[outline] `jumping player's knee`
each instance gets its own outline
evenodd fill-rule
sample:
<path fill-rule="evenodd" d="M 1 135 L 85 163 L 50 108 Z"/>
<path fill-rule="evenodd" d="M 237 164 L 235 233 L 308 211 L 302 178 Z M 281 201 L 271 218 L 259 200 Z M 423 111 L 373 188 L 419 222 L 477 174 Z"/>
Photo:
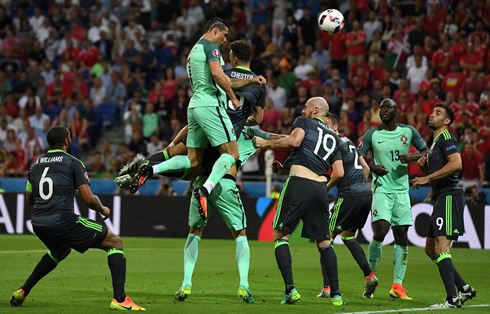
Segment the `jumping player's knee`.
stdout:
<path fill-rule="evenodd" d="M 204 227 L 198 227 L 200 228 L 194 227 L 190 227 L 189 233 L 192 234 L 196 235 L 200 237 L 202 236 L 203 231 Z"/>

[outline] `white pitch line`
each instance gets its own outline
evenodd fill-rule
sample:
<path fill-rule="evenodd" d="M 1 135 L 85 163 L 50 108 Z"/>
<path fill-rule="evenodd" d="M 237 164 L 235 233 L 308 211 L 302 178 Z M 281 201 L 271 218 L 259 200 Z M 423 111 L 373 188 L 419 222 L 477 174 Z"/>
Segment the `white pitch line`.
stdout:
<path fill-rule="evenodd" d="M 371 311 L 351 312 L 346 312 L 336 313 L 339 314 L 365 314 L 384 313 L 394 313 L 413 312 L 417 311 L 438 310 L 442 310 L 444 309 L 427 307 L 425 308 L 412 308 L 387 310 Z M 478 307 L 490 307 L 490 304 L 478 304 L 476 305 L 469 305 L 463 306 L 463 308 Z"/>
<path fill-rule="evenodd" d="M 4 254 L 23 253 L 38 253 L 47 252 L 47 249 L 43 249 L 45 250 L 23 250 L 5 251 L 0 251 L 0 254 Z M 124 249 L 124 251 L 139 251 L 154 250 L 151 248 L 126 248 L 128 249 Z"/>

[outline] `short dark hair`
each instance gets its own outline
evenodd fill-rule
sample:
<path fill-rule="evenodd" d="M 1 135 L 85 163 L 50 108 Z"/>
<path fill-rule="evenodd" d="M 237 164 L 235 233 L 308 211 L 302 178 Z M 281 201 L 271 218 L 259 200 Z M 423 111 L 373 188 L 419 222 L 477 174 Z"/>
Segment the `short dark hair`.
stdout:
<path fill-rule="evenodd" d="M 47 134 L 47 141 L 49 145 L 50 148 L 60 148 L 64 146 L 64 140 L 68 138 L 69 138 L 69 132 L 67 128 L 62 126 L 55 126 L 50 129 Z"/>
<path fill-rule="evenodd" d="M 447 125 L 449 126 L 454 122 L 455 116 L 454 112 L 450 107 L 449 105 L 441 103 L 437 103 L 439 104 L 436 104 L 434 108 L 435 108 L 439 107 L 445 109 L 446 113 L 446 117 L 450 119 L 450 123 Z"/>
<path fill-rule="evenodd" d="M 234 56 L 236 56 L 240 62 L 244 63 L 248 63 L 252 60 L 253 52 L 251 47 L 247 42 L 240 40 L 235 40 L 237 41 L 233 41 L 230 45 L 230 50 L 232 50 L 234 54 Z"/>
<path fill-rule="evenodd" d="M 204 31 L 204 33 L 208 33 L 209 32 L 215 28 L 218 27 L 219 30 L 222 31 L 227 28 L 229 28 L 228 24 L 222 19 L 218 17 L 213 17 L 215 18 L 210 19 L 206 25 Z"/>
<path fill-rule="evenodd" d="M 332 122 L 332 125 L 339 125 L 339 121 L 340 121 L 339 117 L 334 113 L 330 113 L 330 117 L 329 117 Z"/>

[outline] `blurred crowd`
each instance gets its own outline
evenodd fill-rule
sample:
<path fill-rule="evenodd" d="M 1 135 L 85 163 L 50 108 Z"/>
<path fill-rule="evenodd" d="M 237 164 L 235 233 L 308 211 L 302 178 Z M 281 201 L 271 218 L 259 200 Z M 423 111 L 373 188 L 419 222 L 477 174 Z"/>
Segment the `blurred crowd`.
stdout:
<path fill-rule="evenodd" d="M 76 157 L 87 148 L 94 147 L 108 126 L 121 124 L 124 136 L 103 139 L 122 144 L 112 153 L 109 141 L 87 167 L 98 173 L 114 173 L 137 153 L 148 155 L 166 146 L 187 122 L 186 108 L 192 95 L 185 67 L 188 52 L 202 34 L 203 26 L 210 17 L 223 17 L 230 25 L 227 42 L 246 39 L 255 50 L 250 69 L 268 79 L 266 104 L 262 130 L 288 134 L 292 123 L 310 96 L 324 96 L 329 103 L 331 111 L 339 115 L 341 133 L 358 143 L 367 130 L 380 124 L 379 103 L 384 98 L 392 98 L 399 104 L 398 122 L 413 125 L 428 143 L 433 139 L 427 121 L 435 104 L 441 102 L 448 103 L 457 115 L 451 130 L 460 140 L 463 161 L 462 182 L 466 185 L 481 185 L 490 178 L 490 88 L 489 61 L 490 2 L 479 0 L 360 0 L 356 1 L 292 0 L 208 0 L 104 0 L 10 1 L 0 0 L 0 35 L 1 39 L 0 82 L 0 162 L 2 175 L 25 169 L 46 149 L 45 134 L 52 125 L 65 125 L 70 129 Z M 322 33 L 317 26 L 317 14 L 328 8 L 338 8 L 345 16 L 345 28 L 335 36 Z M 259 152 L 242 167 L 245 175 L 263 175 L 263 152 Z M 276 159 L 284 161 L 290 152 L 276 150 Z M 222 50 L 227 69 L 231 67 L 226 46 Z M 410 165 L 410 175 L 419 175 L 418 166 Z"/>

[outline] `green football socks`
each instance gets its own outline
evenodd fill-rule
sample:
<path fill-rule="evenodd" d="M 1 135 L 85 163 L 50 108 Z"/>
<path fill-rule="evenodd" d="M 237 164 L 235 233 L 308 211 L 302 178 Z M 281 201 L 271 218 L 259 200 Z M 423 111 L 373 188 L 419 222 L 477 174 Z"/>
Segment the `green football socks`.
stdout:
<path fill-rule="evenodd" d="M 368 259 L 369 265 L 372 271 L 376 272 L 377 267 L 382 254 L 382 242 L 379 242 L 373 239 L 372 239 L 369 245 L 368 250 Z"/>
<path fill-rule="evenodd" d="M 187 238 L 184 251 L 184 280 L 182 286 L 192 286 L 192 277 L 195 265 L 197 261 L 198 255 L 198 245 L 201 239 L 200 237 L 194 234 L 190 233 Z"/>
<path fill-rule="evenodd" d="M 250 264 L 250 251 L 247 238 L 246 236 L 241 236 L 235 239 L 236 247 L 236 258 L 238 265 L 239 272 L 240 278 L 240 286 L 243 286 L 249 289 L 248 276 Z"/>
<path fill-rule="evenodd" d="M 407 266 L 408 248 L 407 246 L 402 246 L 395 244 L 394 247 L 393 255 L 394 275 L 394 281 L 392 282 L 402 284 L 405 274 Z"/>
<path fill-rule="evenodd" d="M 207 189 L 210 194 L 215 186 L 228 171 L 235 163 L 235 158 L 228 154 L 222 154 L 213 166 L 211 173 L 206 181 L 203 186 Z"/>
<path fill-rule="evenodd" d="M 191 169 L 191 163 L 190 159 L 186 156 L 175 156 L 166 161 L 153 166 L 153 175 L 160 174 L 164 174 L 167 172 L 172 172 L 183 171 Z"/>

